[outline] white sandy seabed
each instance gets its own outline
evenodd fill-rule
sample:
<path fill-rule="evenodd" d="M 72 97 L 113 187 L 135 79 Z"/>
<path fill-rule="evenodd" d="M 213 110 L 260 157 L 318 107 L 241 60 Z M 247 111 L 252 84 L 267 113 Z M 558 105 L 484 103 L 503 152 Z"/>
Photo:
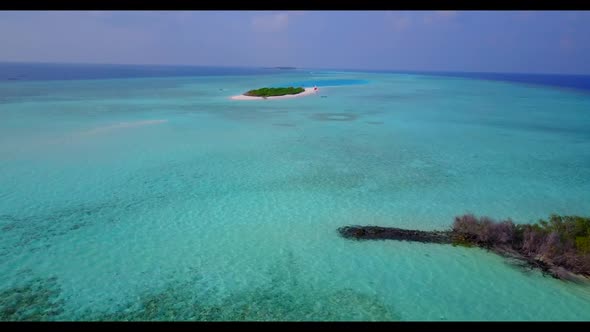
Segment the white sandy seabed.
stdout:
<path fill-rule="evenodd" d="M 285 99 L 298 97 L 305 96 L 317 93 L 319 90 L 314 91 L 314 88 L 305 88 L 305 91 L 295 95 L 274 96 L 265 98 L 268 100 L 273 99 Z M 248 96 L 241 94 L 243 95 L 233 96 L 232 95 L 231 99 L 236 100 L 261 100 L 266 99 L 262 97 Z"/>

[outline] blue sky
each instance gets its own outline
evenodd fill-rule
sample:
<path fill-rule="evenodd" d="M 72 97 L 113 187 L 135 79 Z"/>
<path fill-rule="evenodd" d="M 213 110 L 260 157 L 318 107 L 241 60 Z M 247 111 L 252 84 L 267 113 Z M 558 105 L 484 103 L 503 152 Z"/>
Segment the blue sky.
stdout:
<path fill-rule="evenodd" d="M 575 11 L 285 11 L 47 11 L 1 11 L 0 16 L 0 61 L 210 65 L 231 66 L 289 66 L 317 68 L 507 72 L 590 74 L 590 12 Z"/>

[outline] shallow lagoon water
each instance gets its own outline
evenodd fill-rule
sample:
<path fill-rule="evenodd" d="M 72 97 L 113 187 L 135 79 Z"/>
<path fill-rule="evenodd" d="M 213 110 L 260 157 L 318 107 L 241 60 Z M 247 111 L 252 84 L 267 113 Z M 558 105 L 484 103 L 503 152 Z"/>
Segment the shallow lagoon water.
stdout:
<path fill-rule="evenodd" d="M 17 82 L 0 84 L 0 317 L 5 320 L 41 319 L 56 320 L 590 320 L 590 288 L 544 277 L 537 271 L 525 271 L 484 250 L 391 241 L 357 242 L 340 238 L 335 230 L 342 225 L 371 224 L 422 229 L 446 229 L 456 215 L 468 212 L 529 223 L 552 213 L 589 215 L 590 183 L 590 96 L 586 93 L 500 82 L 403 74 L 297 72 L 267 75 Z M 255 87 L 331 80 L 314 96 L 282 100 L 235 101 L 228 98 Z"/>

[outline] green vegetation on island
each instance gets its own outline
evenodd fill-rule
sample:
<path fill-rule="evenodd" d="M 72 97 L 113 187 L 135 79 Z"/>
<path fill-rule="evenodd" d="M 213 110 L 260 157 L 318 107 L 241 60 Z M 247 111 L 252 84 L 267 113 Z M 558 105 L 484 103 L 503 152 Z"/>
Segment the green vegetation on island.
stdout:
<path fill-rule="evenodd" d="M 305 91 L 304 87 L 296 87 L 298 88 L 290 87 L 283 87 L 279 88 L 264 88 L 253 90 L 247 91 L 244 95 L 248 96 L 263 97 L 263 98 L 277 96 L 291 95 L 295 95 Z"/>

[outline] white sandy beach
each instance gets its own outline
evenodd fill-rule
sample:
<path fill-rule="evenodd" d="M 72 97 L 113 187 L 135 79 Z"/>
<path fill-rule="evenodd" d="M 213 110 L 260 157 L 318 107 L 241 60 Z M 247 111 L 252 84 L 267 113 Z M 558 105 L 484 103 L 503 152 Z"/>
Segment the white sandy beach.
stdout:
<path fill-rule="evenodd" d="M 274 96 L 265 98 L 268 100 L 273 99 L 285 99 L 298 97 L 305 96 L 317 93 L 319 90 L 314 91 L 314 88 L 305 88 L 304 87 L 305 91 L 295 95 Z M 236 100 L 261 100 L 265 99 L 262 97 L 248 96 L 241 94 L 243 95 L 233 96 L 232 95 L 231 99 Z"/>

